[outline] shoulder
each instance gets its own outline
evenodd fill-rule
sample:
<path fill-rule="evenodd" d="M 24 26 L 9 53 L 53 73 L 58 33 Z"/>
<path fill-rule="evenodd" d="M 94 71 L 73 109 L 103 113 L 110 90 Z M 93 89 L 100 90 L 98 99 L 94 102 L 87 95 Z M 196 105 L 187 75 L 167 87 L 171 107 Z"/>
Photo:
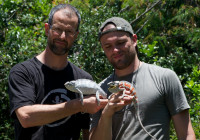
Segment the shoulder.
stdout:
<path fill-rule="evenodd" d="M 23 62 L 21 62 L 13 66 L 10 71 L 12 74 L 12 72 L 16 72 L 19 71 L 17 72 L 21 71 L 25 71 L 29 70 L 33 67 L 34 59 L 35 58 L 30 58 L 32 59 L 29 59 Z"/>
<path fill-rule="evenodd" d="M 162 67 L 157 65 L 144 63 L 143 66 L 144 64 L 143 69 L 144 71 L 148 71 L 150 74 L 160 76 L 168 77 L 169 76 L 173 76 L 177 74 L 172 70 L 171 69 Z"/>
<path fill-rule="evenodd" d="M 39 74 L 37 73 L 41 73 L 41 63 L 37 62 L 36 58 L 35 57 L 30 59 L 29 59 L 23 62 L 17 64 L 12 67 L 9 74 L 10 79 L 11 77 L 14 78 L 14 77 L 18 78 L 22 76 L 26 78 L 31 77 L 35 77 L 35 76 Z"/>
<path fill-rule="evenodd" d="M 158 72 L 159 71 L 164 72 L 171 69 L 166 68 L 153 64 L 143 63 L 144 68 L 149 70 L 153 72 Z"/>
<path fill-rule="evenodd" d="M 176 83 L 180 83 L 180 81 L 176 73 L 172 70 L 168 68 L 163 68 L 163 67 L 151 64 L 144 63 L 144 67 L 142 68 L 143 74 L 144 74 L 148 77 L 152 77 L 150 78 L 153 79 L 154 82 L 163 83 L 164 85 L 164 83 L 168 85 L 171 85 Z"/>
<path fill-rule="evenodd" d="M 77 76 L 77 79 L 83 78 L 87 79 L 91 79 L 92 81 L 92 77 L 89 73 L 75 65 L 69 61 L 68 60 L 69 65 L 72 69 L 75 76 Z"/>

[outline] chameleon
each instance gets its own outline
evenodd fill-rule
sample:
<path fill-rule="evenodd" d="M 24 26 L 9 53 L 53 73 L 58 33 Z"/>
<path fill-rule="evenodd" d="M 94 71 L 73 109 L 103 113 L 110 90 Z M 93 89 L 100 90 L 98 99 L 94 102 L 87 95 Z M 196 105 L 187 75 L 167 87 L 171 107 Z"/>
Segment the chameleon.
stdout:
<path fill-rule="evenodd" d="M 113 97 L 111 96 L 115 95 L 113 94 L 119 92 L 119 91 L 123 91 L 122 98 L 125 96 L 125 91 L 127 90 L 132 92 L 129 94 L 134 96 L 133 100 L 136 105 L 137 105 L 138 99 L 136 95 L 136 93 L 135 89 L 132 85 L 132 84 L 126 81 L 115 81 L 113 82 L 109 82 L 108 84 L 109 88 L 108 89 L 112 94 L 108 97 L 109 99 Z"/>
<path fill-rule="evenodd" d="M 99 85 L 95 82 L 91 80 L 87 79 L 76 79 L 78 80 L 74 80 L 66 82 L 64 85 L 67 89 L 73 92 L 79 93 L 81 100 L 81 104 L 84 105 L 83 100 L 83 95 L 87 95 L 96 94 L 96 98 L 99 106 L 100 104 L 99 94 L 100 95 L 105 99 L 106 97 L 107 99 L 107 95 Z"/>
<path fill-rule="evenodd" d="M 130 95 L 134 96 L 133 97 L 133 104 L 135 108 L 136 112 L 136 117 L 138 120 L 142 128 L 152 139 L 157 140 L 157 139 L 148 132 L 143 125 L 140 118 L 139 113 L 139 108 L 138 99 L 136 95 L 136 91 L 133 85 L 130 83 L 126 81 L 113 81 L 111 82 L 110 82 L 106 85 L 108 85 L 108 89 L 112 94 L 107 98 L 109 99 L 118 92 L 123 91 L 122 98 L 125 96 L 125 91 L 130 91 Z"/>

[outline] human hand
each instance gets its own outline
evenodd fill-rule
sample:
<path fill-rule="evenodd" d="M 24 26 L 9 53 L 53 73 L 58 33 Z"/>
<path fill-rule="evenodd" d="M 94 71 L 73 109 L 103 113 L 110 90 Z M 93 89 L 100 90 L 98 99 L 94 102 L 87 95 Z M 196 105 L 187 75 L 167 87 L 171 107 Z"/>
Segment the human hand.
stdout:
<path fill-rule="evenodd" d="M 122 92 L 120 92 L 112 94 L 110 98 L 109 99 L 108 103 L 104 109 L 102 113 L 104 116 L 108 117 L 112 117 L 112 115 L 116 112 L 120 110 L 125 106 L 132 103 L 133 99 L 134 96 L 130 95 L 130 91 L 125 91 L 125 95 L 126 96 L 122 97 Z"/>
<path fill-rule="evenodd" d="M 99 106 L 96 98 L 96 95 L 91 95 L 87 96 L 84 96 L 83 103 L 85 104 L 83 105 L 81 110 L 83 111 L 81 112 L 93 114 L 100 110 L 101 109 L 105 107 L 108 102 L 108 99 L 102 99 L 100 96 L 100 104 Z"/>

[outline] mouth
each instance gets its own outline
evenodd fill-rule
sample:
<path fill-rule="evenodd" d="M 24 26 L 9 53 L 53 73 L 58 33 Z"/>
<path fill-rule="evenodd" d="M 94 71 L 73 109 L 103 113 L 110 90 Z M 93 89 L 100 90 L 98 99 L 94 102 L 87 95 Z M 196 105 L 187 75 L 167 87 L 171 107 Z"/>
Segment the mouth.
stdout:
<path fill-rule="evenodd" d="M 112 57 L 116 60 L 117 60 L 123 57 L 123 54 L 121 53 L 119 54 L 112 55 L 114 56 Z"/>
<path fill-rule="evenodd" d="M 55 40 L 55 44 L 62 45 L 62 46 L 66 46 L 68 44 L 66 42 L 58 40 Z"/>

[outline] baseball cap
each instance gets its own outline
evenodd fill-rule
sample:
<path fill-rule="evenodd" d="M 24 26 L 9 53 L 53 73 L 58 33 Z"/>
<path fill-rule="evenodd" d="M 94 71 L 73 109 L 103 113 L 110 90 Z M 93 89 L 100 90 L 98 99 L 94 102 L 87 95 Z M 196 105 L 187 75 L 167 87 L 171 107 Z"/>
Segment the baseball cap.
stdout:
<path fill-rule="evenodd" d="M 99 30 L 98 38 L 100 39 L 102 36 L 102 35 L 106 34 L 110 32 L 117 31 L 124 31 L 130 33 L 132 36 L 134 33 L 132 27 L 129 22 L 122 18 L 118 17 L 113 17 L 108 19 L 104 22 L 103 22 Z M 117 28 L 112 28 L 107 30 L 103 32 L 104 27 L 108 24 L 111 23 L 115 25 L 116 27 Z"/>

